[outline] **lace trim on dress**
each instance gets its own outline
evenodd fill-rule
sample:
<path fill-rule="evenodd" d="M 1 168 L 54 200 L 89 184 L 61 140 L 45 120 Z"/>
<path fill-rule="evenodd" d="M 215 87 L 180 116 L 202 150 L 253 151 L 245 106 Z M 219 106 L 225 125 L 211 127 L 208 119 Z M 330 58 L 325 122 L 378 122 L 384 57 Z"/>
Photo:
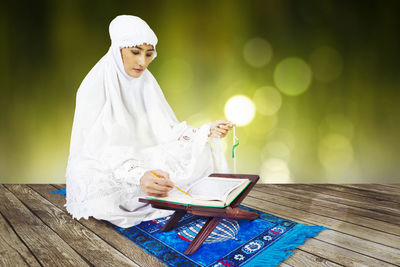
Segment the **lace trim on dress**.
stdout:
<path fill-rule="evenodd" d="M 68 211 L 73 217 L 78 219 L 82 217 L 87 219 L 89 216 L 93 216 L 97 214 L 107 214 L 107 211 L 111 211 L 118 207 L 120 198 L 123 194 L 142 194 L 138 183 L 146 170 L 139 165 L 140 161 L 132 159 L 122 162 L 114 171 L 110 171 L 110 166 L 115 162 L 116 158 L 109 158 L 109 164 L 100 167 L 95 163 L 87 160 L 85 165 L 75 166 L 74 171 L 67 169 L 67 202 L 66 206 Z"/>

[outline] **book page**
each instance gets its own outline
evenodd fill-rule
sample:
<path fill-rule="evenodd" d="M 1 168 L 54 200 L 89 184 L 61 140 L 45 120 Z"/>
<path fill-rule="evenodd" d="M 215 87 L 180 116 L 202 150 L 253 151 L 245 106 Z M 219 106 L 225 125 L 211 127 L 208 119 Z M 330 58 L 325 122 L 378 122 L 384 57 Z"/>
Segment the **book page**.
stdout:
<path fill-rule="evenodd" d="M 176 189 L 177 188 L 173 188 L 168 194 L 168 197 L 173 197 L 175 199 L 181 199 L 183 203 L 184 202 L 190 203 L 193 198 Z"/>
<path fill-rule="evenodd" d="M 145 198 L 151 199 L 158 200 L 175 203 L 180 204 L 185 204 L 201 206 L 221 207 L 225 206 L 223 201 L 217 200 L 204 200 L 196 198 L 191 197 L 183 193 L 176 189 L 173 189 L 169 192 L 167 197 L 154 197 L 148 196 Z"/>
<path fill-rule="evenodd" d="M 170 191 L 167 197 L 156 197 L 148 196 L 145 198 L 181 204 L 187 204 L 196 206 L 219 207 L 224 207 L 234 199 L 251 181 L 245 178 L 243 179 L 214 177 L 206 177 L 197 181 L 188 187 L 182 189 L 189 193 L 192 197 L 185 194 L 175 188 Z"/>
<path fill-rule="evenodd" d="M 203 200 L 220 200 L 225 202 L 227 197 L 229 193 L 242 184 L 248 181 L 248 179 L 221 178 L 213 177 L 206 177 L 196 182 L 186 191 L 196 199 Z"/>

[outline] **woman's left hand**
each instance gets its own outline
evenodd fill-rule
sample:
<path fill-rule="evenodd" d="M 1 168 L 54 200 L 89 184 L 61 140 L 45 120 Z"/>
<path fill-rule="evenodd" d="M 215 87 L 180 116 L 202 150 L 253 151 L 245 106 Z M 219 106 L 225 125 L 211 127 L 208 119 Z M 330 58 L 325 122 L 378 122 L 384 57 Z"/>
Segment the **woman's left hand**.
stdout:
<path fill-rule="evenodd" d="M 232 122 L 224 120 L 217 120 L 219 121 L 212 122 L 210 126 L 210 134 L 207 136 L 212 137 L 218 137 L 222 138 L 226 136 L 229 131 L 230 130 L 235 126 Z"/>

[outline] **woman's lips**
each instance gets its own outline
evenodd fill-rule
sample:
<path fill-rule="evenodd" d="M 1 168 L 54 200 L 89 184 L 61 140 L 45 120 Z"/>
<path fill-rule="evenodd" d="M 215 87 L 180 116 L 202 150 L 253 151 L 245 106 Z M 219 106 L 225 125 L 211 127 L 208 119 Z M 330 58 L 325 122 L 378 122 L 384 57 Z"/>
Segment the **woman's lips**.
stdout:
<path fill-rule="evenodd" d="M 134 68 L 135 71 L 138 72 L 138 73 L 143 71 L 143 69 L 138 69 Z"/>

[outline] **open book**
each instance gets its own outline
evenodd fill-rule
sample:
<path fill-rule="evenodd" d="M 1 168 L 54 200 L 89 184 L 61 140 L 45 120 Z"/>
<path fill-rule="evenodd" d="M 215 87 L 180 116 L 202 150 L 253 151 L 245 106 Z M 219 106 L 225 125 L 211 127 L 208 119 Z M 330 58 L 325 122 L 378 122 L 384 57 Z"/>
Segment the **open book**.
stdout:
<path fill-rule="evenodd" d="M 174 189 L 170 191 L 168 197 L 156 197 L 148 196 L 145 198 L 156 200 L 188 205 L 214 207 L 218 207 L 222 208 L 230 205 L 230 204 L 251 182 L 251 180 L 247 179 L 227 178 L 221 177 L 204 177 L 186 188 L 186 192 L 192 196 L 191 197 L 174 188 Z"/>

